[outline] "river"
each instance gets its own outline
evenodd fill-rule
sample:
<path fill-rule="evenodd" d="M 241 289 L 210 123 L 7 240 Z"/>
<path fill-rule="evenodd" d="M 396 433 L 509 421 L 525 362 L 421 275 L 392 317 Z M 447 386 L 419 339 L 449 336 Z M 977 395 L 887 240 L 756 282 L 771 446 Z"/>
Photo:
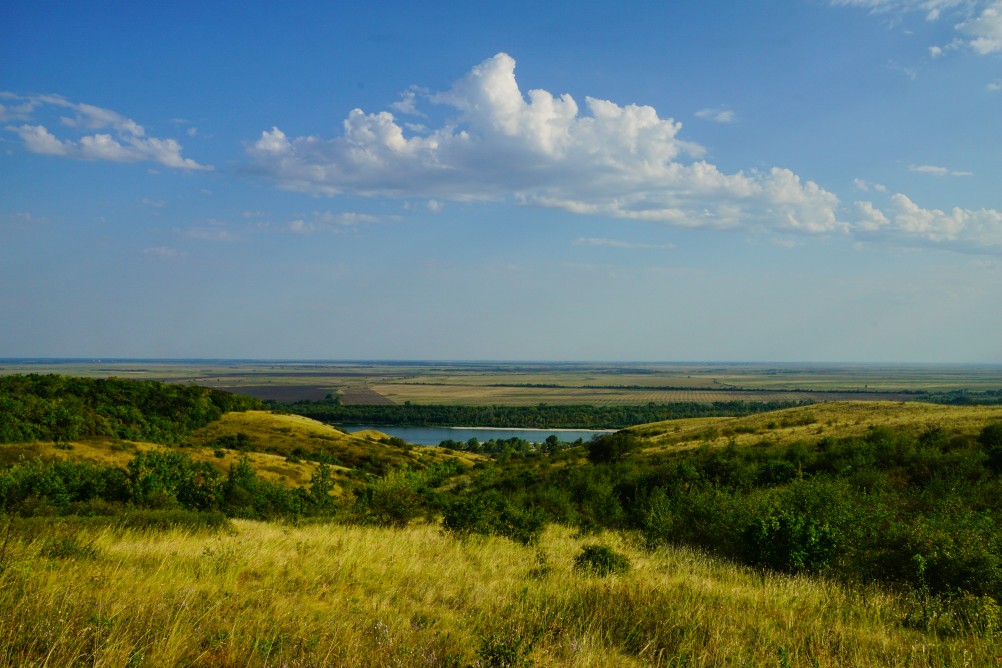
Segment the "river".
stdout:
<path fill-rule="evenodd" d="M 442 427 L 388 426 L 339 425 L 339 428 L 350 433 L 363 430 L 377 430 L 390 436 L 394 436 L 417 445 L 438 445 L 445 440 L 464 442 L 474 437 L 481 441 L 509 439 L 515 437 L 541 444 L 549 435 L 556 435 L 560 441 L 572 442 L 580 438 L 587 443 L 595 436 L 614 432 L 616 430 L 545 429 Z"/>

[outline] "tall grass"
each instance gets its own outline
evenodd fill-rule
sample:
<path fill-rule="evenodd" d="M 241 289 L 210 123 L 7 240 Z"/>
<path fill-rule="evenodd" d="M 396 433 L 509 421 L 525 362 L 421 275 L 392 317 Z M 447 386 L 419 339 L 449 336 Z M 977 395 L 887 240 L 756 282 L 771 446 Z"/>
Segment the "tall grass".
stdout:
<path fill-rule="evenodd" d="M 939 638 L 907 626 L 907 602 L 883 591 L 852 592 L 820 580 L 770 575 L 737 568 L 691 551 L 665 548 L 649 553 L 621 534 L 579 537 L 566 528 L 550 527 L 535 547 L 524 547 L 503 539 L 455 540 L 431 524 L 398 529 L 333 525 L 292 526 L 236 520 L 233 530 L 218 533 L 59 524 L 45 533 L 14 528 L 0 556 L 0 666 L 490 666 L 514 658 L 525 666 L 718 666 L 722 665 L 831 666 L 993 665 L 1000 653 L 994 640 L 965 634 Z M 574 557 L 596 540 L 629 557 L 633 567 L 624 575 L 602 578 L 574 570 Z"/>

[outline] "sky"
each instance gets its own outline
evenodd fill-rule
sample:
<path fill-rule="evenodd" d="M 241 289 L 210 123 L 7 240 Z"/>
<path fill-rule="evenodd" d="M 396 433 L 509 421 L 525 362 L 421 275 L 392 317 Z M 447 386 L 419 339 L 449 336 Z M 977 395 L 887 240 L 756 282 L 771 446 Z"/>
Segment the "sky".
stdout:
<path fill-rule="evenodd" d="M 51 2 L 7 0 L 0 34 L 0 357 L 861 362 L 1002 363 L 1002 0 L 681 0 L 670 2 L 434 2 Z"/>

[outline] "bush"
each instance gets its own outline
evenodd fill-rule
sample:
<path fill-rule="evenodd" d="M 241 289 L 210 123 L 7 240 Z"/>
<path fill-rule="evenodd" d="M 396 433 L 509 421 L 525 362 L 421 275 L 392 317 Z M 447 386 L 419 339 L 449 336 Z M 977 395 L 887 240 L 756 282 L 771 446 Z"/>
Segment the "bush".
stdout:
<path fill-rule="evenodd" d="M 772 515 L 756 517 L 744 533 L 749 562 L 776 570 L 793 573 L 806 572 L 818 572 L 824 570 L 834 562 L 837 552 L 837 541 L 833 530 L 813 517 L 783 511 Z"/>
<path fill-rule="evenodd" d="M 594 464 L 603 464 L 619 461 L 631 452 L 639 448 L 640 442 L 632 433 L 622 431 L 593 439 L 588 445 L 588 460 Z"/>
<path fill-rule="evenodd" d="M 495 535 L 505 537 L 524 545 L 531 545 L 537 542 L 545 527 L 546 519 L 544 512 L 535 508 L 523 508 L 506 501 L 497 492 L 459 499 L 444 510 L 442 523 L 444 529 L 462 538 L 474 535 L 486 536 Z"/>
<path fill-rule="evenodd" d="M 495 634 L 482 637 L 480 647 L 477 654 L 479 661 L 477 665 L 494 668 L 518 668 L 532 666 L 532 662 L 528 655 L 532 649 L 534 643 L 514 634 Z"/>
<path fill-rule="evenodd" d="M 606 546 L 591 544 L 583 547 L 581 553 L 575 558 L 574 569 L 580 572 L 603 577 L 614 574 L 622 574 L 629 571 L 631 564 L 627 557 Z"/>
<path fill-rule="evenodd" d="M 1002 422 L 997 422 L 984 427 L 978 436 L 978 442 L 984 449 L 988 457 L 988 464 L 991 469 L 997 473 L 1002 472 Z"/>
<path fill-rule="evenodd" d="M 403 468 L 392 471 L 371 484 L 363 500 L 370 520 L 380 526 L 404 527 L 412 520 L 421 515 L 423 510 L 423 501 L 420 491 L 422 484 L 419 474 L 415 474 L 408 469 Z"/>

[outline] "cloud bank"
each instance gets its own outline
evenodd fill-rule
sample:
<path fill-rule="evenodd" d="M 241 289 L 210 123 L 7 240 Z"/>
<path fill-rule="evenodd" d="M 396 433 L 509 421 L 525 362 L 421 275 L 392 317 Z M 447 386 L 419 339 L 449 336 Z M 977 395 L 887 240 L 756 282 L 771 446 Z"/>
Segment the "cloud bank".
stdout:
<path fill-rule="evenodd" d="M 872 202 L 859 202 L 845 210 L 833 193 L 783 167 L 725 173 L 704 159 L 704 147 L 680 138 L 681 123 L 660 116 L 654 108 L 586 97 L 581 107 L 573 97 L 536 89 L 523 96 L 515 79 L 515 60 L 501 52 L 477 65 L 447 91 L 435 94 L 411 88 L 396 110 L 419 116 L 418 99 L 451 109 L 453 117 L 436 129 L 400 123 L 391 112 L 368 113 L 355 108 L 342 123 L 343 134 L 330 140 L 314 136 L 289 137 L 277 127 L 265 132 L 247 148 L 255 168 L 289 189 L 317 194 L 433 198 L 438 200 L 497 200 L 680 227 L 736 228 L 788 233 L 852 235 L 868 241 L 885 240 L 897 245 L 931 246 L 978 253 L 1002 253 L 1002 214 L 994 210 L 924 210 L 903 194 L 888 195 L 882 208 Z M 969 175 L 933 166 L 911 166 L 912 170 L 932 174 Z M 857 179 L 856 188 L 884 197 L 886 188 Z"/>
<path fill-rule="evenodd" d="M 812 232 L 837 231 L 846 226 L 835 218 L 836 196 L 783 168 L 726 174 L 702 158 L 706 151 L 698 144 L 680 139 L 681 123 L 661 117 L 652 106 L 625 105 L 586 96 L 582 108 L 573 97 L 536 89 L 523 96 L 515 79 L 515 60 L 502 52 L 476 66 L 446 92 L 423 95 L 430 104 L 450 107 L 456 117 L 438 129 L 410 128 L 389 112 L 367 113 L 355 108 L 342 123 L 343 135 L 329 140 L 313 136 L 291 138 L 275 126 L 247 148 L 257 169 L 290 189 L 330 195 L 346 194 L 436 198 L 446 200 L 505 200 L 584 213 L 692 227 L 703 226 L 728 227 L 751 224 Z M 410 91 L 399 109 L 418 112 Z"/>
<path fill-rule="evenodd" d="M 211 168 L 181 155 L 182 146 L 175 140 L 147 136 L 144 128 L 136 122 L 113 111 L 87 104 L 72 102 L 58 95 L 23 96 L 5 92 L 0 94 L 0 122 L 13 123 L 5 126 L 7 130 L 18 135 L 27 150 L 34 153 L 88 160 L 104 160 L 118 162 L 153 162 L 166 167 L 187 170 L 210 170 Z M 58 120 L 58 131 L 50 130 L 51 125 L 33 124 L 40 116 L 54 113 L 62 114 Z"/>

